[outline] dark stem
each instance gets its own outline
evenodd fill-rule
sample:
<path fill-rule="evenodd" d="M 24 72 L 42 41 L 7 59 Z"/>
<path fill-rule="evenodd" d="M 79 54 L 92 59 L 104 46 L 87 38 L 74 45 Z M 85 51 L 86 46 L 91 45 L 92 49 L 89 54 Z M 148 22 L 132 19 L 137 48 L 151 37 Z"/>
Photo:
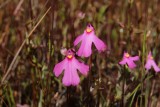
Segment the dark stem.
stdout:
<path fill-rule="evenodd" d="M 143 101 L 143 95 L 142 97 L 143 93 L 144 86 L 142 85 L 144 85 L 143 80 L 143 74 L 142 72 L 142 76 L 141 79 L 142 77 L 141 82 L 141 92 L 140 103 L 140 107 L 142 107 L 143 103 L 142 105 Z"/>
<path fill-rule="evenodd" d="M 152 103 L 151 97 L 152 97 L 155 85 L 155 80 L 154 80 L 151 82 L 152 84 L 150 93 L 148 97 L 148 103 L 147 107 L 151 107 L 151 103 Z"/>
<path fill-rule="evenodd" d="M 98 89 L 97 96 L 97 107 L 99 107 L 100 102 L 101 88 L 101 72 L 99 66 L 100 66 L 99 62 L 98 58 L 99 59 L 98 57 L 96 60 L 97 61 L 98 71 L 98 85 L 97 83 L 98 88 L 96 89 Z"/>
<path fill-rule="evenodd" d="M 88 77 L 88 89 L 87 96 L 88 94 L 87 98 L 87 102 L 91 101 L 90 100 L 90 89 L 92 76 L 91 72 L 92 70 L 91 71 L 92 65 L 92 54 L 89 59 L 89 65 L 90 71 Z M 87 103 L 87 107 L 90 107 L 90 103 Z"/>
<path fill-rule="evenodd" d="M 68 86 L 67 88 L 67 106 L 69 107 L 70 94 L 70 90 Z"/>
<path fill-rule="evenodd" d="M 91 78 L 92 74 L 91 76 L 91 73 L 89 73 L 89 79 L 88 84 L 89 88 L 88 86 L 89 92 L 90 90 Z M 89 59 L 89 66 L 91 72 L 92 64 L 92 54 L 91 57 Z"/>
<path fill-rule="evenodd" d="M 121 103 L 122 107 L 124 107 L 124 84 L 125 80 L 123 78 L 122 87 L 122 102 Z"/>
<path fill-rule="evenodd" d="M 122 71 L 122 89 L 121 102 L 121 107 L 124 107 L 124 97 L 125 91 L 124 93 L 125 80 L 125 65 Z"/>

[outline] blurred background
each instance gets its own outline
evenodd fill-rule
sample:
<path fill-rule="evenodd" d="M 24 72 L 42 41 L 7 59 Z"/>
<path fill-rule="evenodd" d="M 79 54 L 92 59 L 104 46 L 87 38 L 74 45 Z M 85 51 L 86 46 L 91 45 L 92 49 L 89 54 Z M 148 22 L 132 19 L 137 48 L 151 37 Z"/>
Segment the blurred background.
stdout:
<path fill-rule="evenodd" d="M 143 88 L 138 88 L 145 73 L 144 66 L 148 52 L 152 50 L 154 58 L 157 63 L 160 63 L 160 0 L 78 0 L 0 0 L 0 81 L 4 77 L 12 61 L 24 40 L 26 41 L 7 76 L 0 86 L 0 106 L 5 107 L 68 107 L 121 107 L 126 105 L 126 107 L 139 107 L 141 101 L 147 101 L 148 107 L 160 107 L 160 75 L 152 70 L 150 72 L 151 78 L 145 79 Z M 91 58 L 77 58 L 91 66 L 88 77 L 81 76 L 81 83 L 76 87 L 65 87 L 61 82 L 63 75 L 58 78 L 54 76 L 53 69 L 56 64 L 64 59 L 64 56 L 60 52 L 62 48 L 73 48 L 73 42 L 78 35 L 82 34 L 88 23 L 91 23 L 94 27 L 97 36 L 107 44 L 107 51 L 99 54 L 93 45 L 93 53 Z M 122 58 L 124 50 L 128 52 L 132 55 L 139 55 L 141 60 L 137 62 L 137 68 L 133 70 L 126 69 L 118 64 L 118 63 Z M 50 7 L 52 7 L 28 39 L 27 36 Z M 124 84 L 122 77 L 125 77 L 126 81 Z M 124 104 L 122 104 L 122 99 L 124 100 Z M 124 97 L 121 96 L 123 92 Z M 126 71 L 125 75 L 123 71 Z"/>

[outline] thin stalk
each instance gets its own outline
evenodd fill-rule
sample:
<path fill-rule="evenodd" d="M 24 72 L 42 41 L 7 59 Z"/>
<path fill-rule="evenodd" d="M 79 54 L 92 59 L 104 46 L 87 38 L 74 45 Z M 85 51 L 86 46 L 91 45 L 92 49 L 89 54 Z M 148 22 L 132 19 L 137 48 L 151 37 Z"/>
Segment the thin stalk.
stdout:
<path fill-rule="evenodd" d="M 38 105 L 38 107 L 43 107 L 42 102 L 43 102 L 43 98 L 44 94 L 43 96 L 43 90 L 41 88 L 40 93 L 40 97 Z"/>
<path fill-rule="evenodd" d="M 88 82 L 87 86 L 88 84 L 87 88 L 88 88 L 87 93 L 88 97 L 87 95 L 87 102 L 89 102 L 90 98 L 90 92 L 91 80 L 92 76 L 90 72 L 89 71 L 88 78 Z M 92 66 L 92 54 L 89 59 L 89 66 L 91 72 L 92 70 L 91 71 Z M 87 103 L 87 107 L 90 107 L 90 105 L 91 104 Z"/>
<path fill-rule="evenodd" d="M 69 93 L 69 87 L 67 87 L 67 104 L 69 107 L 69 98 L 70 100 L 69 96 L 70 98 Z"/>
<path fill-rule="evenodd" d="M 142 94 L 143 96 L 143 88 L 144 88 L 143 84 L 144 86 L 143 81 L 141 78 L 141 92 L 140 103 L 140 107 L 142 107 L 143 103 L 142 105 L 143 101 L 142 102 L 143 99 Z"/>
<path fill-rule="evenodd" d="M 124 99 L 125 91 L 124 93 L 125 80 L 125 67 L 124 65 L 122 72 L 122 89 L 121 102 L 121 107 L 124 107 Z"/>
<path fill-rule="evenodd" d="M 100 58 L 98 58 L 96 59 L 97 63 L 96 61 L 98 68 L 98 85 L 97 83 L 98 88 L 96 89 L 98 89 L 97 94 L 97 101 L 98 99 L 97 103 L 97 107 L 99 107 L 100 102 L 101 98 L 100 100 L 101 96 L 100 98 L 101 92 L 100 90 L 101 86 L 101 72 L 99 67 L 100 65 L 98 64 L 100 64 L 98 59 Z M 97 55 L 97 57 L 98 57 L 98 56 Z"/>
<path fill-rule="evenodd" d="M 142 99 L 143 101 L 143 95 L 142 97 L 143 93 L 144 86 L 143 82 L 143 79 L 145 71 L 145 66 L 144 68 L 145 62 L 145 58 L 146 46 L 146 42 L 145 44 L 146 38 L 146 32 L 145 30 L 143 37 L 143 42 L 142 46 L 143 44 L 142 53 L 142 66 L 141 79 L 141 94 L 140 103 L 140 107 L 144 106 L 143 105 L 142 103 L 143 103 Z"/>
<path fill-rule="evenodd" d="M 146 79 L 146 84 L 145 97 L 145 107 L 148 107 L 149 99 L 150 93 L 149 95 L 150 91 L 150 81 L 151 80 L 147 79 Z M 147 78 L 150 76 L 148 75 L 147 75 Z M 149 72 L 147 71 L 146 71 L 147 73 Z M 145 81 L 145 80 L 144 79 L 144 81 Z"/>
<path fill-rule="evenodd" d="M 150 81 L 146 80 L 146 84 L 145 97 L 145 107 L 147 107 L 148 102 L 149 100 L 148 101 L 150 87 L 149 86 L 149 82 Z"/>
<path fill-rule="evenodd" d="M 132 107 L 133 101 L 137 92 L 140 87 L 141 84 L 139 84 L 131 94 L 131 97 L 133 95 L 132 99 L 130 103 L 130 106 L 128 107 Z"/>
<path fill-rule="evenodd" d="M 148 102 L 147 107 L 151 107 L 152 100 L 151 99 L 152 96 L 154 91 L 155 83 L 157 81 L 153 80 L 152 83 L 151 91 L 148 97 Z"/>
<path fill-rule="evenodd" d="M 125 80 L 123 76 L 122 87 L 122 94 L 121 98 L 122 96 L 121 101 L 121 107 L 124 107 L 124 88 Z"/>
<path fill-rule="evenodd" d="M 91 73 L 89 73 L 89 77 L 88 86 L 89 92 L 90 90 L 91 78 Z M 92 54 L 91 57 L 89 59 L 89 66 L 91 72 L 92 64 Z"/>

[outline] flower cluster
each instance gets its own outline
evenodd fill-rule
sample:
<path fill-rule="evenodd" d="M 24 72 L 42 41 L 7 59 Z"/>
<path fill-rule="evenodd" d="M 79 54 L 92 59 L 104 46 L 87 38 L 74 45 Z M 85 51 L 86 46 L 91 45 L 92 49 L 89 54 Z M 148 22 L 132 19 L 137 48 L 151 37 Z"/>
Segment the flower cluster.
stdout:
<path fill-rule="evenodd" d="M 127 64 L 130 69 L 132 69 L 136 67 L 136 63 L 135 65 L 134 61 L 138 61 L 139 60 L 139 56 L 137 56 L 131 57 L 129 53 L 125 52 L 124 52 L 122 61 L 119 62 L 120 65 L 124 65 Z M 154 70 L 157 72 L 159 72 L 160 70 L 160 69 L 157 65 L 153 59 L 153 57 L 151 53 L 152 52 L 149 52 L 145 66 L 146 70 L 150 70 L 153 65 Z"/>
<path fill-rule="evenodd" d="M 80 79 L 77 72 L 78 71 L 86 77 L 89 71 L 89 66 L 77 60 L 75 56 L 75 52 L 74 52 L 70 49 L 67 51 L 66 49 L 64 55 L 65 55 L 65 59 L 59 63 L 55 65 L 53 71 L 56 77 L 57 77 L 64 71 L 63 79 L 62 81 L 65 86 L 71 86 L 69 85 L 75 86 L 79 84 L 80 80 Z M 81 57 L 89 57 L 92 53 L 92 44 L 94 44 L 96 48 L 99 52 L 104 51 L 105 51 L 107 46 L 106 46 L 104 42 L 98 38 L 95 34 L 95 31 L 92 25 L 90 24 L 88 24 L 88 25 L 82 34 L 76 38 L 74 42 L 74 46 L 77 46 L 80 42 L 80 48 L 79 46 L 78 52 L 76 52 L 77 55 Z M 140 59 L 139 56 L 136 56 L 132 57 L 128 52 L 124 52 L 123 57 L 123 59 L 118 63 L 121 65 L 128 65 L 129 68 L 132 69 L 136 67 L 135 61 L 137 61 Z M 159 73 L 160 69 L 156 64 L 151 53 L 152 52 L 149 52 L 145 66 L 146 70 L 150 70 L 152 66 L 157 73 L 158 71 Z"/>
<path fill-rule="evenodd" d="M 70 85 L 74 86 L 78 85 L 80 81 L 77 71 L 78 71 L 85 76 L 87 76 L 89 70 L 89 66 L 83 63 L 78 61 L 75 56 L 75 54 L 70 48 L 69 50 L 65 52 L 65 56 L 66 56 L 64 60 L 57 64 L 55 66 L 53 70 L 54 73 L 57 78 L 64 70 L 63 80 L 62 81 L 65 86 L 70 86 Z M 81 42 L 80 48 L 78 50 L 77 55 L 83 57 L 89 57 L 92 53 L 92 43 L 93 43 L 99 52 L 104 51 L 106 48 L 105 42 L 104 44 L 95 34 L 95 32 L 93 26 L 90 24 L 88 24 L 88 25 L 84 31 L 84 33 L 76 38 L 74 42 L 74 46 L 75 46 Z"/>

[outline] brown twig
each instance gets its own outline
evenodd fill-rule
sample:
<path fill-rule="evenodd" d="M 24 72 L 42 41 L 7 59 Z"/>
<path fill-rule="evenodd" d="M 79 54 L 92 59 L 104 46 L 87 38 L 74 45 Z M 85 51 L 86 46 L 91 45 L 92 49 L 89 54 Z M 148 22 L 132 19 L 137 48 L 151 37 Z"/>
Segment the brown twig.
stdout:
<path fill-rule="evenodd" d="M 152 100 L 151 99 L 152 96 L 154 91 L 155 86 L 155 82 L 157 81 L 153 80 L 152 82 L 151 91 L 148 97 L 148 105 L 146 106 L 151 107 Z"/>
<path fill-rule="evenodd" d="M 16 16 L 21 7 L 23 2 L 24 2 L 24 0 L 20 0 L 16 8 L 13 13 L 15 16 Z"/>

